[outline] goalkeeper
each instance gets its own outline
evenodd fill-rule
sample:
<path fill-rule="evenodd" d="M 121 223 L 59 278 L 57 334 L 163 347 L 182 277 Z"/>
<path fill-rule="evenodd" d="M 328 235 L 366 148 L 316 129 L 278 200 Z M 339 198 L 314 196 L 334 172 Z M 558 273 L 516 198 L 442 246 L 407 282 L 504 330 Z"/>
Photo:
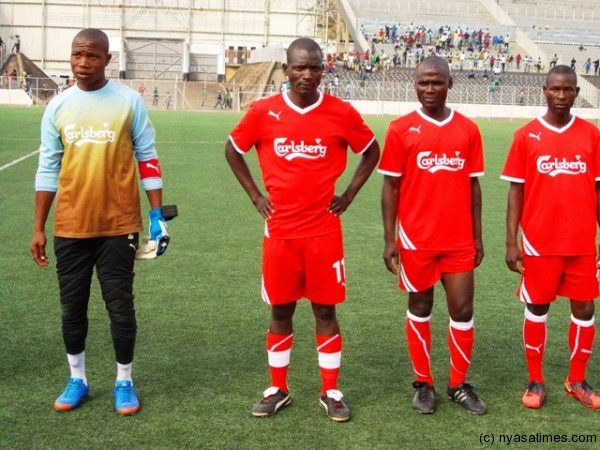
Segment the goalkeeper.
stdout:
<path fill-rule="evenodd" d="M 88 329 L 87 313 L 92 275 L 95 268 L 109 317 L 112 340 L 116 357 L 116 380 L 113 392 L 116 412 L 121 415 L 135 414 L 141 406 L 132 382 L 132 366 L 137 328 L 133 293 L 134 263 L 142 222 L 137 175 L 138 171 L 150 205 L 150 238 L 156 245 L 158 255 L 164 253 L 169 238 L 162 210 L 162 182 L 160 166 L 155 148 L 155 131 L 149 119 L 142 97 L 135 91 L 105 77 L 105 69 L 111 59 L 108 36 L 98 29 L 83 29 L 73 39 L 70 62 L 77 84 L 51 100 L 42 118 L 39 163 L 35 180 L 36 197 L 34 231 L 30 246 L 34 261 L 41 267 L 49 266 L 45 226 L 55 196 L 54 247 L 62 313 L 62 331 L 70 372 L 65 390 L 54 402 L 55 409 L 63 411 L 75 408 L 89 395 L 90 389 L 85 368 L 85 346 Z"/>

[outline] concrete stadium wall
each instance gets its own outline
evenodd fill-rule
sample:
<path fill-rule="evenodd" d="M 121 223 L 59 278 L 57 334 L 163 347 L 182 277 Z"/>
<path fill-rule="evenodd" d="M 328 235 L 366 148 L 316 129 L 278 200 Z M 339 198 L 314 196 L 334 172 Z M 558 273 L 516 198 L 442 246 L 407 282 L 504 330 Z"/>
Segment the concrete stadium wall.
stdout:
<path fill-rule="evenodd" d="M 35 0 L 0 0 L 0 35 L 12 46 L 9 36 L 19 34 L 21 39 L 21 51 L 50 75 L 70 73 L 68 62 L 71 40 L 79 29 L 90 27 L 103 29 L 111 39 L 111 46 L 116 51 L 123 49 L 127 39 L 168 40 L 180 41 L 191 47 L 216 45 L 222 56 L 228 47 L 259 47 L 276 43 L 288 44 L 298 36 L 315 36 L 319 11 L 317 0 L 268 0 L 269 10 L 265 11 L 265 0 L 156 0 L 152 1 L 130 0 L 58 0 L 50 2 L 42 2 Z"/>
<path fill-rule="evenodd" d="M 33 106 L 33 101 L 26 92 L 21 89 L 0 89 L 0 105 L 26 106 Z"/>

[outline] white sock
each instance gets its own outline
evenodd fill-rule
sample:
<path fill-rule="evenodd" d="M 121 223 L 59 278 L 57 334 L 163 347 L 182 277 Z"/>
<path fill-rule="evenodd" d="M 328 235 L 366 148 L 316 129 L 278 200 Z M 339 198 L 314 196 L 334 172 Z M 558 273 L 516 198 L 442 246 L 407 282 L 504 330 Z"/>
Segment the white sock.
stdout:
<path fill-rule="evenodd" d="M 85 351 L 84 351 L 76 355 L 67 354 L 67 358 L 70 369 L 71 374 L 71 378 L 75 378 L 82 379 L 85 385 L 88 385 L 87 379 L 85 373 Z"/>
<path fill-rule="evenodd" d="M 117 363 L 117 380 L 122 381 L 132 381 L 132 375 L 131 377 L 132 369 L 132 363 L 127 364 L 123 364 Z"/>

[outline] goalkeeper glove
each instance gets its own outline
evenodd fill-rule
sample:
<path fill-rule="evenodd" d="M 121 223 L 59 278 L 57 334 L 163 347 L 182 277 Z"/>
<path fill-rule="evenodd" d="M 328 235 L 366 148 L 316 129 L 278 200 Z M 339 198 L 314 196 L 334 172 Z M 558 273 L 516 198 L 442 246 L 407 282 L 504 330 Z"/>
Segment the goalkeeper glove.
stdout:
<path fill-rule="evenodd" d="M 136 251 L 136 259 L 153 259 L 163 254 L 166 250 L 170 241 L 170 237 L 168 233 L 166 221 L 162 212 L 162 208 L 157 208 L 150 210 L 149 215 L 150 224 L 149 229 L 150 234 L 149 238 L 144 238 L 145 245 Z"/>

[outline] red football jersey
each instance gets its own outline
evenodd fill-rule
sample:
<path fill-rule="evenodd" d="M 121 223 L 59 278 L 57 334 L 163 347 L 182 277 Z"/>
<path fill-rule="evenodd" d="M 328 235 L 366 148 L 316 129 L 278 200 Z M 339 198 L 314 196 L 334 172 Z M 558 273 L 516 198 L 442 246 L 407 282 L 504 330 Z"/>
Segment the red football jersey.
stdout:
<path fill-rule="evenodd" d="M 418 110 L 391 122 L 387 132 L 384 148 L 378 171 L 382 174 L 401 178 L 398 211 L 398 232 L 401 247 L 408 250 L 433 250 L 438 251 L 474 248 L 471 206 L 471 177 L 484 175 L 484 163 L 481 135 L 476 124 L 456 111 L 452 111 L 449 117 L 441 122 L 435 121 Z"/>
<path fill-rule="evenodd" d="M 597 206 L 596 181 L 600 181 L 600 132 L 596 126 L 574 116 L 568 125 L 560 129 L 553 127 L 541 118 L 535 119 L 516 131 L 501 178 L 508 181 L 524 183 L 524 201 L 521 222 L 523 248 L 526 254 L 533 256 L 544 255 L 587 255 L 596 253 Z"/>
<path fill-rule="evenodd" d="M 356 153 L 363 153 L 375 139 L 374 134 L 364 122 L 361 116 L 350 104 L 332 96 L 320 93 L 319 101 L 309 107 L 302 109 L 293 104 L 286 93 L 276 95 L 254 102 L 246 114 L 230 134 L 229 138 L 236 150 L 245 155 L 252 147 L 256 148 L 265 186 L 273 208 L 273 214 L 266 224 L 265 235 L 278 239 L 314 237 L 340 230 L 340 219 L 326 210 L 334 194 L 336 181 L 346 167 L 348 146 Z"/>

